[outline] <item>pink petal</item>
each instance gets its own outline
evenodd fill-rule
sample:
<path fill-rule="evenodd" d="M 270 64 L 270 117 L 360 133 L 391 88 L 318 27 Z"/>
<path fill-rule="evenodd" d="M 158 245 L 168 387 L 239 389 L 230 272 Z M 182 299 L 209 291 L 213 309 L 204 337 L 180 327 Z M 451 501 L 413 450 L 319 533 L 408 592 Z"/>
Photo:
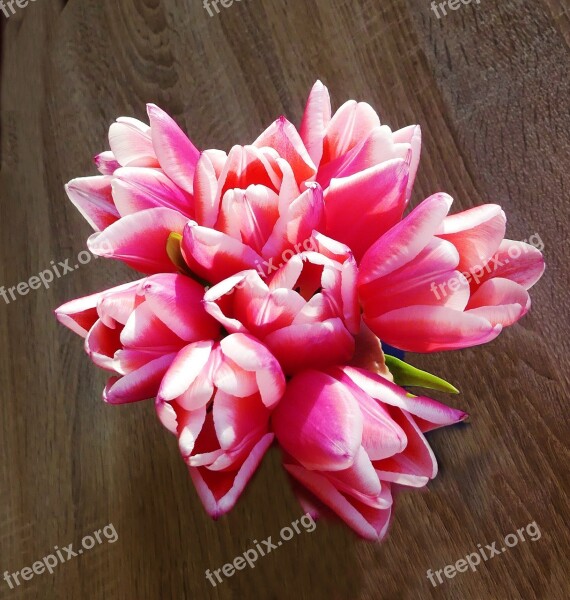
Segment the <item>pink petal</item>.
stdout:
<path fill-rule="evenodd" d="M 155 315 L 183 340 L 190 342 L 218 337 L 220 329 L 215 320 L 207 315 L 202 305 L 204 289 L 200 284 L 186 276 L 177 274 L 159 274 L 148 277 L 142 286 L 146 302 Z"/>
<path fill-rule="evenodd" d="M 109 127 L 109 143 L 112 151 L 117 161 L 123 166 L 155 167 L 159 167 L 151 139 L 150 130 L 149 126 L 136 119 L 128 117 L 121 117 Z"/>
<path fill-rule="evenodd" d="M 102 293 L 97 293 L 91 295 L 75 299 L 62 305 L 55 310 L 55 315 L 58 321 L 75 333 L 85 338 L 88 332 L 99 318 L 96 307 Z"/>
<path fill-rule="evenodd" d="M 281 175 L 278 163 L 278 155 L 276 151 L 270 148 L 258 148 L 254 146 L 236 146 L 232 146 L 218 179 L 217 193 L 213 203 L 217 210 L 221 199 L 228 190 L 234 188 L 245 189 L 252 183 L 265 186 L 277 192 L 281 184 Z"/>
<path fill-rule="evenodd" d="M 409 144 L 395 144 L 392 131 L 386 126 L 377 126 L 372 129 L 366 137 L 348 152 L 319 168 L 317 180 L 324 188 L 328 187 L 332 178 L 348 177 L 370 168 L 377 166 L 383 162 L 402 158 L 409 165 L 411 156 L 411 149 Z"/>
<path fill-rule="evenodd" d="M 392 499 L 382 494 L 382 486 L 374 467 L 366 451 L 361 447 L 358 452 L 357 456 L 353 465 L 347 469 L 340 471 L 331 472 L 327 473 L 327 478 L 341 493 L 351 496 L 366 505 L 379 509 L 389 508 L 392 503 Z"/>
<path fill-rule="evenodd" d="M 171 232 L 182 233 L 187 220 L 182 214 L 167 208 L 152 208 L 122 218 L 102 232 L 94 234 L 88 239 L 88 248 L 94 254 L 108 258 L 113 258 L 121 260 L 133 268 L 148 274 L 160 272 L 176 272 L 177 268 L 170 260 L 166 251 L 166 243 Z"/>
<path fill-rule="evenodd" d="M 184 459 L 190 457 L 194 449 L 196 442 L 202 430 L 207 415 L 206 406 L 202 406 L 196 410 L 190 411 L 182 411 L 177 420 L 177 426 L 174 432 L 178 434 L 179 449 Z M 169 427 L 169 422 L 166 420 L 166 426 Z M 162 417 L 167 416 L 163 412 Z M 158 414 L 160 418 L 161 413 Z"/>
<path fill-rule="evenodd" d="M 146 279 L 141 279 L 136 281 L 112 288 L 101 293 L 97 305 L 97 311 L 102 322 L 109 328 L 115 328 L 117 323 L 124 325 L 136 307 L 143 302 L 143 298 L 137 292 Z"/>
<path fill-rule="evenodd" d="M 500 206 L 493 204 L 486 204 L 446 217 L 443 221 L 437 233 L 438 237 L 448 240 L 455 245 L 460 255 L 459 270 L 466 271 L 483 267 L 497 250 L 504 237 L 506 225 L 506 217 Z"/>
<path fill-rule="evenodd" d="M 218 390 L 213 405 L 213 416 L 215 429 L 221 448 L 225 451 L 230 451 L 244 444 L 245 440 L 250 440 L 254 435 L 257 439 L 267 431 L 269 412 L 262 403 L 257 394 L 246 397 L 236 397 Z"/>
<path fill-rule="evenodd" d="M 338 471 L 350 467 L 354 462 L 360 447 L 363 428 L 363 416 L 350 389 L 328 375 L 319 371 L 306 370 L 292 378 L 289 382 L 283 398 L 273 413 L 272 420 L 275 433 L 280 444 L 287 452 L 308 469 L 323 469 L 331 471 Z"/>
<path fill-rule="evenodd" d="M 137 167 L 122 167 L 115 172 L 112 183 L 113 197 L 116 206 L 120 214 L 124 216 L 150 208 L 163 207 L 178 211 L 189 218 L 193 216 L 193 198 L 178 187 L 160 170 Z"/>
<path fill-rule="evenodd" d="M 217 229 L 241 241 L 259 253 L 270 235 L 279 216 L 278 209 L 279 197 L 273 190 L 261 185 L 250 185 L 246 190 L 236 189 L 228 190 L 224 195 L 217 225 Z"/>
<path fill-rule="evenodd" d="M 252 336 L 241 333 L 235 333 L 224 338 L 220 343 L 223 354 L 229 358 L 239 366 L 246 371 L 255 373 L 256 381 L 263 404 L 268 408 L 273 407 L 281 398 L 285 390 L 285 377 L 278 362 L 266 347 Z"/>
<path fill-rule="evenodd" d="M 177 353 L 175 358 L 163 379 L 158 394 L 158 398 L 162 401 L 171 401 L 181 396 L 196 381 L 200 374 L 204 372 L 212 354 L 213 345 L 213 341 L 202 341 L 187 345 Z M 182 406 L 188 410 L 194 410 L 201 406 L 191 405 L 186 403 Z M 199 405 L 204 405 L 210 398 L 211 394 L 206 398 L 204 403 L 198 402 Z"/>
<path fill-rule="evenodd" d="M 413 352 L 430 352 L 459 349 L 487 343 L 497 337 L 502 329 L 501 325 L 493 325 L 485 318 L 455 310 L 442 306 L 431 306 L 419 305 L 397 309 L 373 318 L 364 317 L 365 322 L 375 334 L 387 343 L 403 350 Z"/>
<path fill-rule="evenodd" d="M 405 206 L 405 193 L 408 175 L 408 167 L 402 159 L 395 159 L 365 170 L 349 177 L 331 180 L 330 186 L 325 193 L 326 234 L 349 246 L 357 259 L 361 258 L 369 247 L 383 234 L 400 220 Z M 346 226 L 350 221 L 350 227 Z"/>
<path fill-rule="evenodd" d="M 335 377 L 350 388 L 357 399 L 363 417 L 364 425 L 362 441 L 362 445 L 369 457 L 373 460 L 382 459 L 403 451 L 407 444 L 406 434 L 390 415 L 386 409 L 354 383 L 348 376 Z"/>
<path fill-rule="evenodd" d="M 154 313 L 149 304 L 145 302 L 139 305 L 131 314 L 121 333 L 121 341 L 123 345 L 130 348 L 145 349 L 162 350 L 166 352 L 171 352 L 179 349 L 183 344 L 183 340 L 164 324 Z"/>
<path fill-rule="evenodd" d="M 70 200 L 95 231 L 101 231 L 119 219 L 119 214 L 113 200 L 111 186 L 111 177 L 105 176 L 94 176 L 74 179 L 67 183 L 65 187 L 66 192 Z"/>
<path fill-rule="evenodd" d="M 101 174 L 106 175 L 112 175 L 120 166 L 114 155 L 112 151 L 105 151 L 95 156 L 93 160 L 97 168 Z"/>
<path fill-rule="evenodd" d="M 294 248 L 295 253 L 304 248 L 303 244 L 310 240 L 314 230 L 322 227 L 324 216 L 324 205 L 322 189 L 317 183 L 307 183 L 308 189 L 292 202 L 283 212 L 277 221 L 269 238 L 263 248 L 261 253 L 263 257 L 267 259 L 281 256 L 282 259 L 287 250 Z M 278 262 L 277 266 L 282 266 Z"/>
<path fill-rule="evenodd" d="M 360 262 L 359 273 L 359 286 L 391 273 L 412 260 L 426 247 L 447 213 L 452 203 L 452 198 L 445 194 L 435 194 L 424 201 L 400 222 L 381 237 L 370 247 Z"/>
<path fill-rule="evenodd" d="M 421 129 L 419 125 L 411 125 L 393 133 L 393 140 L 397 143 L 405 143 L 409 144 L 411 148 L 411 152 L 409 160 L 409 176 L 406 195 L 407 201 L 410 198 L 419 164 L 420 160 L 421 148 L 422 141 L 421 134 Z"/>
<path fill-rule="evenodd" d="M 114 358 L 115 352 L 122 347 L 120 340 L 120 330 L 107 328 L 99 319 L 90 330 L 85 340 L 85 350 L 94 364 L 106 370 L 115 371 Z"/>
<path fill-rule="evenodd" d="M 492 277 L 509 279 L 528 289 L 534 285 L 541 277 L 545 269 L 544 259 L 540 250 L 529 244 L 522 242 L 505 239 L 501 243 L 498 250 L 485 267 L 481 269 L 482 275 L 477 271 L 472 272 L 475 285 Z"/>
<path fill-rule="evenodd" d="M 194 187 L 195 211 L 195 219 L 199 225 L 207 227 L 214 227 L 218 217 L 220 198 L 218 195 L 218 179 L 219 175 L 216 170 L 214 162 L 214 156 L 211 151 L 204 151 L 197 162 L 193 185 Z"/>
<path fill-rule="evenodd" d="M 198 468 L 189 467 L 189 471 L 199 496 L 208 514 L 215 519 L 231 510 L 258 466 L 266 451 L 273 441 L 273 434 L 269 433 L 261 438 L 237 472 L 231 471 L 226 472 L 212 471 L 202 467 Z"/>
<path fill-rule="evenodd" d="M 196 166 L 200 153 L 172 118 L 155 104 L 147 104 L 147 110 L 150 121 L 152 144 L 161 167 L 168 176 L 177 184 L 189 193 L 193 192 L 193 179 Z"/>
<path fill-rule="evenodd" d="M 280 329 L 270 334 L 263 340 L 278 360 L 287 375 L 308 368 L 320 368 L 349 361 L 354 352 L 355 344 L 353 336 L 348 332 L 340 318 L 332 318 L 320 323 L 293 325 Z"/>
<path fill-rule="evenodd" d="M 468 415 L 464 412 L 447 406 L 437 401 L 427 397 L 408 395 L 404 389 L 382 377 L 369 371 L 352 367 L 343 367 L 342 371 L 360 388 L 369 396 L 385 404 L 399 408 L 417 417 L 416 422 L 421 422 L 421 428 L 423 432 L 445 426 L 455 424 L 466 419 Z"/>
<path fill-rule="evenodd" d="M 113 377 L 109 379 L 104 391 L 103 396 L 104 401 L 111 404 L 118 404 L 134 402 L 155 397 L 158 391 L 162 378 L 176 355 L 175 353 L 170 353 L 149 362 L 139 369 L 119 378 Z"/>
<path fill-rule="evenodd" d="M 316 172 L 316 168 L 294 125 L 288 121 L 285 117 L 280 117 L 265 130 L 255 141 L 253 145 L 259 148 L 264 147 L 269 147 L 273 148 L 278 152 L 279 156 L 285 159 L 291 166 L 295 175 L 296 180 L 299 185 L 303 182 L 311 178 Z"/>
<path fill-rule="evenodd" d="M 328 90 L 318 79 L 312 88 L 306 104 L 300 128 L 300 136 L 314 164 L 318 165 L 321 159 L 323 151 L 323 141 L 327 125 L 330 121 L 331 117 L 331 105 Z"/>
<path fill-rule="evenodd" d="M 470 296 L 470 286 L 465 276 L 455 269 L 459 261 L 459 255 L 452 243 L 437 238 L 433 238 L 419 255 L 396 271 L 360 287 L 359 295 L 365 315 L 372 318 L 395 309 L 413 305 L 440 305 L 462 311 L 466 306 Z"/>
<path fill-rule="evenodd" d="M 393 407 L 389 412 L 405 433 L 408 443 L 404 451 L 389 458 L 375 462 L 374 465 L 381 479 L 400 484 L 415 487 L 421 487 L 436 476 L 438 468 L 435 456 L 430 446 L 412 417 L 407 413 Z"/>
<path fill-rule="evenodd" d="M 261 257 L 252 249 L 241 242 L 224 233 L 200 226 L 190 221 L 184 229 L 183 239 L 181 247 L 184 258 L 191 270 L 211 283 L 217 283 L 239 271 L 254 268 L 256 264 L 261 262 Z"/>
<path fill-rule="evenodd" d="M 320 500 L 331 509 L 361 537 L 375 541 L 381 540 L 387 533 L 392 508 L 382 509 L 371 508 L 345 496 L 323 475 L 313 471 L 309 471 L 300 466 L 285 464 L 285 469 L 308 489 Z M 390 487 L 384 485 L 388 492 Z"/>
<path fill-rule="evenodd" d="M 493 325 L 509 326 L 517 321 L 529 311 L 531 302 L 529 295 L 525 288 L 511 280 L 500 278 L 493 278 L 484 282 L 471 297 L 465 314 L 475 315 L 485 318 Z"/>
<path fill-rule="evenodd" d="M 353 100 L 349 100 L 336 111 L 328 125 L 325 136 L 321 163 L 324 164 L 341 156 L 349 151 L 360 142 L 364 141 L 369 135 L 372 129 L 379 126 L 380 122 L 377 114 L 369 104 L 362 102 L 358 103 Z"/>

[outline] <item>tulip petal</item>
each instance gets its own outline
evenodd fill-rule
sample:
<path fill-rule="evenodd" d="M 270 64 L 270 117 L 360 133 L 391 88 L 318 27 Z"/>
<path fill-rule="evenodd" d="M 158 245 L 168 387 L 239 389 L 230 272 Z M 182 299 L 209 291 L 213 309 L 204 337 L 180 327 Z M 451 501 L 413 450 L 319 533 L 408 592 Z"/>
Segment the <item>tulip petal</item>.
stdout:
<path fill-rule="evenodd" d="M 327 127 L 323 147 L 322 165 L 337 158 L 348 152 L 360 142 L 367 138 L 372 128 L 380 126 L 380 121 L 374 109 L 368 103 L 349 100 L 340 107 L 333 116 Z"/>
<path fill-rule="evenodd" d="M 497 337 L 502 329 L 502 325 L 493 325 L 485 318 L 455 310 L 442 306 L 419 305 L 397 309 L 373 318 L 369 318 L 365 315 L 364 320 L 373 332 L 385 342 L 404 351 L 415 352 L 430 352 L 459 349 L 487 343 Z"/>
<path fill-rule="evenodd" d="M 391 513 L 391 508 L 379 509 L 365 506 L 352 498 L 348 498 L 344 495 L 323 475 L 296 465 L 284 464 L 285 469 L 300 482 L 321 501 L 330 508 L 361 537 L 378 542 L 386 535 L 389 525 Z M 389 483 L 383 486 L 389 494 Z"/>
<path fill-rule="evenodd" d="M 200 226 L 193 222 L 189 222 L 184 229 L 183 238 L 181 248 L 184 257 L 191 270 L 211 283 L 217 283 L 237 272 L 253 268 L 262 261 L 261 257 L 252 249 L 238 240 L 226 234 L 215 230 Z"/>
<path fill-rule="evenodd" d="M 189 218 L 193 217 L 193 200 L 191 196 L 184 192 L 169 179 L 161 170 L 136 167 L 122 167 L 115 172 L 112 183 L 113 197 L 116 206 L 121 216 L 124 216 L 147 209 L 159 207 L 165 207 L 179 212 Z"/>
<path fill-rule="evenodd" d="M 156 156 L 151 139 L 150 127 L 144 123 L 136 119 L 128 117 L 121 117 L 109 127 L 109 141 L 110 147 L 117 161 L 123 166 L 155 167 L 159 167 L 159 163 Z"/>
<path fill-rule="evenodd" d="M 295 175 L 298 185 L 311 178 L 316 172 L 316 168 L 294 125 L 282 116 L 269 126 L 255 141 L 253 145 L 259 148 L 264 147 L 269 147 L 273 148 L 278 152 L 279 156 L 285 159 L 291 166 Z"/>
<path fill-rule="evenodd" d="M 448 212 L 453 199 L 446 194 L 440 193 L 431 196 L 416 207 L 413 211 L 381 237 L 370 247 L 360 262 L 359 273 L 359 286 L 367 283 L 393 272 L 415 258 L 428 244 Z"/>
<path fill-rule="evenodd" d="M 230 451 L 240 446 L 253 437 L 258 438 L 267 431 L 269 412 L 261 401 L 259 395 L 255 394 L 244 397 L 238 397 L 218 390 L 213 405 L 213 417 L 216 434 L 221 448 L 225 451 Z"/>
<path fill-rule="evenodd" d="M 363 417 L 351 390 L 327 374 L 318 371 L 306 370 L 292 378 L 288 383 L 284 396 L 273 413 L 272 419 L 274 431 L 281 446 L 307 469 L 322 469 L 330 471 L 338 471 L 350 467 L 354 462 L 361 444 L 363 425 Z"/>
<path fill-rule="evenodd" d="M 152 144 L 161 167 L 171 180 L 189 193 L 193 193 L 193 179 L 196 166 L 200 153 L 172 118 L 155 104 L 147 104 L 147 110 L 150 122 Z"/>
<path fill-rule="evenodd" d="M 540 250 L 532 245 L 522 242 L 505 239 L 501 243 L 498 250 L 482 271 L 482 276 L 477 272 L 472 273 L 475 279 L 476 274 L 478 281 L 474 281 L 475 285 L 492 277 L 498 277 L 512 280 L 528 290 L 539 280 L 545 269 L 544 259 Z"/>
<path fill-rule="evenodd" d="M 101 231 L 116 221 L 120 216 L 113 201 L 111 186 L 111 177 L 105 176 L 93 176 L 73 179 L 66 184 L 65 189 L 68 196 L 71 201 L 77 209 L 95 231 Z"/>
<path fill-rule="evenodd" d="M 190 474 L 199 496 L 206 510 L 210 516 L 216 519 L 233 508 L 262 459 L 266 451 L 271 444 L 274 436 L 271 432 L 262 437 L 252 450 L 237 472 L 233 471 L 212 471 L 202 467 L 197 468 L 189 467 Z"/>
<path fill-rule="evenodd" d="M 493 204 L 485 204 L 456 214 L 447 216 L 443 221 L 437 233 L 438 237 L 448 240 L 456 246 L 460 256 L 458 270 L 467 271 L 481 268 L 485 265 L 498 249 L 500 244 L 504 237 L 506 225 L 506 217 L 500 206 Z"/>
<path fill-rule="evenodd" d="M 204 151 L 201 155 L 197 163 L 194 179 L 195 219 L 199 225 L 213 228 L 218 218 L 220 199 L 218 192 L 218 180 L 219 174 L 216 169 L 216 157 L 218 152 L 222 155 L 224 163 L 228 157 L 222 151 Z"/>
<path fill-rule="evenodd" d="M 243 370 L 255 373 L 256 381 L 263 404 L 268 408 L 273 407 L 280 399 L 284 393 L 286 384 L 284 375 L 278 362 L 266 347 L 253 337 L 242 333 L 235 333 L 224 338 L 220 343 L 223 354 L 229 358 Z"/>
<path fill-rule="evenodd" d="M 177 350 L 183 346 L 183 340 L 164 324 L 154 313 L 148 303 L 144 302 L 134 309 L 126 323 L 121 333 L 121 341 L 123 345 L 130 348 L 172 351 Z"/>
<path fill-rule="evenodd" d="M 408 166 L 403 160 L 398 159 L 385 162 L 350 176 L 332 180 L 324 195 L 327 235 L 349 246 L 357 259 L 361 258 L 369 247 L 383 234 L 400 220 L 405 206 L 405 193 L 408 175 Z M 346 226 L 350 221 L 350 227 Z"/>
<path fill-rule="evenodd" d="M 159 401 L 171 401 L 182 395 L 191 385 L 205 369 L 212 353 L 213 341 L 202 341 L 189 344 L 179 351 L 162 380 L 158 394 Z M 190 411 L 191 407 L 187 404 L 183 407 Z M 210 399 L 208 395 L 206 402 Z"/>
<path fill-rule="evenodd" d="M 354 338 L 348 331 L 340 318 L 332 318 L 320 323 L 313 323 L 296 325 L 294 324 L 275 331 L 266 336 L 264 342 L 278 360 L 287 375 L 307 368 L 321 368 L 336 364 L 346 363 L 354 353 L 355 345 Z"/>
<path fill-rule="evenodd" d="M 309 95 L 305 108 L 300 128 L 300 136 L 314 164 L 318 165 L 321 159 L 323 151 L 323 141 L 326 129 L 331 118 L 331 106 L 330 99 L 327 87 L 323 85 L 321 81 L 317 80 L 313 86 Z"/>
<path fill-rule="evenodd" d="M 120 166 L 119 162 L 116 159 L 112 151 L 105 151 L 95 156 L 93 160 L 97 168 L 102 175 L 112 175 Z"/>
<path fill-rule="evenodd" d="M 159 274 L 148 277 L 142 285 L 146 302 L 157 317 L 182 339 L 188 342 L 192 342 L 204 339 L 217 338 L 219 334 L 219 324 L 205 313 L 202 303 L 204 289 L 200 284 L 186 276 L 177 274 Z"/>
<path fill-rule="evenodd" d="M 151 208 L 122 218 L 102 232 L 91 235 L 87 244 L 90 251 L 99 256 L 121 260 L 133 268 L 148 274 L 162 272 L 176 272 L 177 268 L 170 260 L 166 251 L 167 240 L 171 232 L 182 233 L 187 220 L 182 214 L 167 208 Z"/>
<path fill-rule="evenodd" d="M 404 389 L 380 376 L 363 369 L 351 367 L 343 367 L 342 371 L 360 388 L 369 396 L 385 404 L 399 408 L 412 414 L 424 433 L 437 428 L 454 424 L 464 420 L 468 417 L 467 413 L 450 407 L 428 397 L 408 395 Z"/>
<path fill-rule="evenodd" d="M 103 396 L 104 401 L 110 404 L 118 404 L 129 403 L 151 398 L 156 397 L 162 378 L 175 357 L 177 353 L 169 353 L 149 362 L 139 369 L 132 372 L 122 377 L 113 377 L 109 379 L 104 391 Z"/>
<path fill-rule="evenodd" d="M 390 414 L 406 434 L 408 443 L 404 451 L 391 457 L 375 462 L 374 465 L 380 478 L 391 482 L 414 487 L 423 487 L 428 481 L 436 476 L 438 468 L 435 456 L 429 444 L 412 417 L 404 411 L 391 407 Z"/>
<path fill-rule="evenodd" d="M 517 321 L 529 311 L 531 302 L 529 295 L 525 288 L 511 280 L 500 278 L 493 278 L 483 282 L 471 297 L 467 306 L 466 314 L 475 315 L 485 318 L 493 325 L 509 326 Z"/>
<path fill-rule="evenodd" d="M 421 127 L 418 125 L 410 125 L 393 133 L 393 139 L 396 144 L 406 143 L 410 145 L 411 151 L 409 159 L 409 176 L 406 195 L 408 201 L 411 195 L 414 183 L 420 160 L 422 140 L 421 133 Z"/>

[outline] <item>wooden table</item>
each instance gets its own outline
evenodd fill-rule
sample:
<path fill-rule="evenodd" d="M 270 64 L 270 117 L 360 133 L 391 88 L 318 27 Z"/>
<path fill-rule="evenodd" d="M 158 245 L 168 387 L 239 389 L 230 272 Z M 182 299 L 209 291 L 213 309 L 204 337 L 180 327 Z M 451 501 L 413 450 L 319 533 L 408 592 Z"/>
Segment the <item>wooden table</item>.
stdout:
<path fill-rule="evenodd" d="M 72 177 L 95 173 L 90 157 L 105 148 L 107 127 L 119 114 L 145 118 L 145 102 L 155 102 L 173 114 L 200 147 L 224 148 L 251 140 L 280 113 L 299 121 L 307 92 L 317 77 L 328 85 L 336 107 L 350 97 L 369 101 L 392 128 L 420 122 L 425 146 L 413 202 L 444 189 L 456 198 L 455 210 L 498 201 L 508 213 L 508 237 L 524 240 L 537 233 L 545 246 L 547 273 L 532 292 L 533 311 L 488 346 L 439 355 L 409 355 L 409 361 L 453 381 L 464 393 L 449 400 L 472 415 L 469 424 L 430 435 L 441 472 L 424 493 L 402 493 L 389 539 L 380 546 L 358 540 L 345 526 L 320 522 L 313 533 L 304 533 L 214 588 L 205 578 L 205 569 L 216 569 L 302 515 L 281 469 L 278 450 L 272 450 L 234 512 L 216 522 L 209 520 L 198 501 L 173 439 L 156 420 L 151 401 L 120 407 L 106 406 L 99 398 L 106 375 L 90 364 L 77 337 L 57 324 L 50 311 L 64 301 L 135 277 L 115 262 L 95 260 L 8 304 L 0 299 L 0 504 L 0 573 L 20 569 L 112 522 L 119 536 L 115 544 L 104 543 L 13 590 L 0 578 L 0 598 L 77 599 L 402 599 L 565 599 L 569 597 L 568 407 L 569 341 L 568 333 L 570 148 L 569 11 L 564 0 L 454 2 L 439 19 L 427 1 L 240 0 L 210 16 L 199 0 L 38 0 L 2 19 L 0 225 L 0 285 L 12 286 L 83 251 L 89 228 L 65 196 L 62 185 Z M 542 534 L 434 587 L 425 576 L 536 520 Z"/>

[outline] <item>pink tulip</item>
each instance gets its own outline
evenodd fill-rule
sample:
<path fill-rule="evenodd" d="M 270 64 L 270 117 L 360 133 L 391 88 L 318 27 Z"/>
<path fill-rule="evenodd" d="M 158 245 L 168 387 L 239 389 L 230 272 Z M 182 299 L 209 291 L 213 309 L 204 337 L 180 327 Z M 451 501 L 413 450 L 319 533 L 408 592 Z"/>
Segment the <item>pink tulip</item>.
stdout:
<path fill-rule="evenodd" d="M 270 411 L 280 399 L 285 389 L 285 378 L 279 364 L 264 345 L 251 336 L 236 332 L 224 338 L 221 342 L 203 341 L 190 344 L 179 351 L 163 379 L 156 401 L 157 413 L 163 424 L 177 436 L 181 453 L 189 467 L 190 473 L 202 502 L 210 515 L 215 518 L 227 512 L 233 507 L 273 439 L 269 426 Z"/>
<path fill-rule="evenodd" d="M 102 176 L 73 179 L 66 187 L 69 197 L 96 232 L 89 240 L 89 249 L 96 255 L 118 259 L 147 274 L 178 271 L 164 252 L 169 233 L 183 234 L 182 253 L 192 272 L 213 284 L 260 261 L 279 260 L 284 252 L 297 252 L 315 229 L 349 246 L 357 261 L 382 233 L 400 220 L 408 200 L 418 164 L 421 141 L 419 126 L 411 126 L 392 134 L 367 103 L 346 102 L 332 117 L 327 89 L 318 81 L 311 92 L 299 132 L 284 116 L 276 120 L 251 145 L 235 146 L 227 153 L 217 150 L 198 151 L 177 125 L 161 108 L 148 104 L 149 125 L 128 117 L 119 118 L 108 131 L 111 150 L 101 153 L 94 160 Z"/>
<path fill-rule="evenodd" d="M 359 266 L 358 291 L 365 323 L 385 342 L 403 350 L 421 352 L 458 349 L 485 343 L 495 338 L 503 328 L 518 321 L 530 309 L 530 298 L 527 291 L 540 277 L 545 269 L 541 251 L 528 244 L 504 239 L 506 218 L 499 206 L 488 204 L 447 217 L 453 199 L 445 194 L 436 194 L 423 202 L 403 220 L 378 239 L 363 257 Z"/>
<path fill-rule="evenodd" d="M 355 261 L 349 253 L 345 257 L 332 255 L 343 259 L 343 263 L 316 252 L 303 252 L 292 257 L 265 281 L 256 270 L 246 270 L 230 277 L 207 291 L 204 298 L 205 309 L 229 332 L 240 332 L 254 335 L 265 344 L 278 359 L 285 373 L 289 374 L 308 368 L 318 368 L 349 361 L 354 352 L 355 343 L 353 335 L 359 328 L 360 318 L 355 291 L 356 271 Z M 320 244 L 326 238 L 319 236 Z"/>
<path fill-rule="evenodd" d="M 309 96 L 301 124 L 300 135 L 317 169 L 316 179 L 325 191 L 326 235 L 349 245 L 357 261 L 378 237 L 399 221 L 410 197 L 419 162 L 421 146 L 421 131 L 419 125 L 412 125 L 393 133 L 388 126 L 380 124 L 380 119 L 372 107 L 365 102 L 347 101 L 331 117 L 331 106 L 328 90 L 321 82 L 317 80 Z"/>
<path fill-rule="evenodd" d="M 391 484 L 422 487 L 437 474 L 437 463 L 423 432 L 464 420 L 467 415 L 426 397 L 410 396 L 401 388 L 381 377 L 360 369 L 348 367 L 334 367 L 324 371 L 306 370 L 294 376 L 288 383 L 286 392 L 271 418 L 276 437 L 285 454 L 284 467 L 310 494 L 301 495 L 303 502 L 309 501 L 315 514 L 321 504 L 334 512 L 361 536 L 373 540 L 382 539 L 387 532 L 392 508 Z"/>
<path fill-rule="evenodd" d="M 175 274 L 159 274 L 63 304 L 56 311 L 57 320 L 85 339 L 85 351 L 97 366 L 115 373 L 109 380 L 103 394 L 104 401 L 113 404 L 126 403 L 156 397 L 163 376 L 179 351 L 191 342 L 218 338 L 220 329 L 216 322 L 204 312 L 202 305 L 203 288 L 189 278 Z"/>

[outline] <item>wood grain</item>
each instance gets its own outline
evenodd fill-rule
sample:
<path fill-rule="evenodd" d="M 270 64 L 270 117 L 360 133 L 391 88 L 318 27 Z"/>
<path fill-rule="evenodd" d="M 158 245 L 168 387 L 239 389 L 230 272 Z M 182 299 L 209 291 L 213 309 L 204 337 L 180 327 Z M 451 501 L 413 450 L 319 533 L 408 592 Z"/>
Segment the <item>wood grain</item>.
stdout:
<path fill-rule="evenodd" d="M 317 77 L 327 83 L 337 106 L 350 96 L 371 102 L 391 127 L 420 122 L 424 133 L 424 150 L 414 201 L 443 189 L 455 196 L 457 209 L 489 201 L 502 203 L 509 217 L 508 236 L 520 240 L 538 233 L 545 244 L 548 271 L 532 292 L 533 311 L 486 347 L 446 354 L 409 356 L 411 361 L 454 382 L 464 393 L 451 401 L 471 414 L 470 424 L 431 434 L 441 473 L 425 493 L 402 493 L 390 537 L 382 546 L 362 542 L 340 525 L 320 523 L 314 533 L 301 535 L 213 589 L 204 576 L 205 569 L 217 569 L 257 541 L 274 535 L 301 515 L 273 449 L 233 513 L 213 523 L 198 501 L 173 440 L 155 419 L 151 402 L 112 408 L 99 401 L 105 376 L 88 362 L 75 335 L 57 325 L 50 312 L 61 302 L 135 277 L 126 268 L 96 260 L 8 305 L 0 300 L 0 504 L 0 571 L 14 571 L 113 522 L 120 538 L 12 590 L 0 578 L 0 598 L 76 599 L 235 598 L 301 599 L 562 599 L 570 598 L 568 448 L 569 330 L 568 326 L 570 149 L 569 6 L 562 0 L 482 0 L 436 19 L 427 0 L 311 0 L 241 0 L 210 18 L 199 0 L 38 0 L 2 22 L 0 222 L 0 285 L 11 286 L 81 251 L 90 229 L 66 199 L 62 187 L 69 178 L 92 173 L 91 156 L 106 147 L 106 128 L 118 114 L 144 118 L 145 102 L 155 102 L 173 114 L 200 147 L 228 147 L 251 140 L 280 113 L 298 122 L 308 90 Z M 523 543 L 434 589 L 425 570 L 442 568 L 533 521 L 541 527 L 541 540 Z"/>

